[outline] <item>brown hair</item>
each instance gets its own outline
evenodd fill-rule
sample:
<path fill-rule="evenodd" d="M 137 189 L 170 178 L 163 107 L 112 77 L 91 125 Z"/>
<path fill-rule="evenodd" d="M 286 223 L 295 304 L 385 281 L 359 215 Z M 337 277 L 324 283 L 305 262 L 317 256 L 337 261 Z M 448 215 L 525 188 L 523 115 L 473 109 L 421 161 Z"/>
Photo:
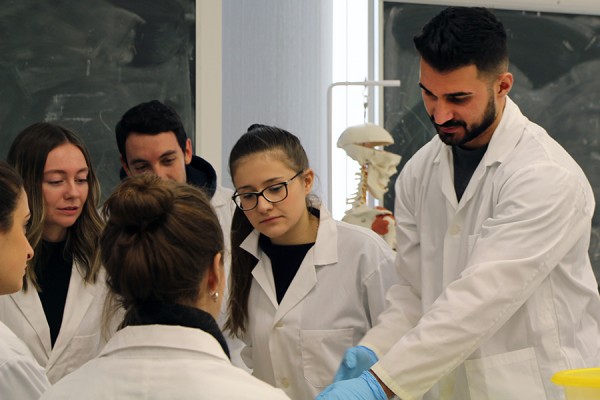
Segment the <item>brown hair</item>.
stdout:
<path fill-rule="evenodd" d="M 13 216 L 23 189 L 23 182 L 21 178 L 13 168 L 5 162 L 0 161 L 0 233 L 6 233 L 12 228 L 13 222 Z"/>
<path fill-rule="evenodd" d="M 200 189 L 187 184 L 164 180 L 152 174 L 143 174 L 126 179 L 120 184 L 104 204 L 104 214 L 107 219 L 106 226 L 100 238 L 101 258 L 107 272 L 107 284 L 117 305 L 124 306 L 125 316 L 121 328 L 141 321 L 141 311 L 143 307 L 158 303 L 177 304 L 190 304 L 198 299 L 201 281 L 212 263 L 216 254 L 223 252 L 223 235 L 220 225 L 207 197 Z"/>
<path fill-rule="evenodd" d="M 26 274 L 30 282 L 39 290 L 36 273 L 45 267 L 45 258 L 41 241 L 45 217 L 45 208 L 42 187 L 45 166 L 48 154 L 58 146 L 69 143 L 79 148 L 85 158 L 88 169 L 87 179 L 89 188 L 88 195 L 81 214 L 75 223 L 67 231 L 65 251 L 73 256 L 74 260 L 78 263 L 85 281 L 91 283 L 96 281 L 100 267 L 97 244 L 102 228 L 103 223 L 98 211 L 100 195 L 99 183 L 93 168 L 89 154 L 82 140 L 73 132 L 59 125 L 45 122 L 31 125 L 20 132 L 13 142 L 9 150 L 7 158 L 8 163 L 14 167 L 23 179 L 28 199 L 31 217 L 27 233 L 27 237 L 35 253 L 29 264 Z M 27 290 L 27 278 L 23 286 L 23 290 Z"/>
<path fill-rule="evenodd" d="M 232 221 L 231 234 L 231 252 L 232 258 L 230 276 L 230 293 L 228 305 L 228 311 L 229 317 L 224 327 L 237 337 L 245 333 L 248 319 L 248 301 L 252 280 L 252 272 L 258 261 L 250 254 L 239 246 L 254 229 L 242 210 L 236 207 Z M 294 171 L 303 171 L 309 168 L 308 158 L 299 140 L 296 136 L 285 130 L 276 127 L 254 124 L 248 128 L 247 132 L 243 134 L 232 148 L 229 159 L 229 171 L 233 179 L 239 160 L 249 155 L 264 152 L 269 152 L 278 157 Z M 311 200 L 307 199 L 307 208 Z"/>

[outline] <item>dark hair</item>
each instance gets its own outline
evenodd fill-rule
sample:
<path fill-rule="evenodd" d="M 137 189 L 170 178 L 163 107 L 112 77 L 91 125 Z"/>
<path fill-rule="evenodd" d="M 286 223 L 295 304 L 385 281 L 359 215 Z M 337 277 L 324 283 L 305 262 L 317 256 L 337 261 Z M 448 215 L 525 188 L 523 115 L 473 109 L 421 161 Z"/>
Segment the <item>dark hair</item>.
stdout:
<path fill-rule="evenodd" d="M 55 148 L 67 143 L 74 145 L 83 153 L 88 169 L 87 176 L 89 191 L 81 213 L 75 224 L 68 229 L 65 248 L 65 252 L 72 255 L 74 260 L 78 262 L 84 280 L 89 283 L 95 282 L 100 268 L 97 245 L 103 223 L 98 211 L 100 196 L 100 190 L 99 183 L 92 165 L 90 156 L 81 138 L 73 132 L 59 125 L 44 122 L 34 124 L 21 131 L 13 142 L 9 150 L 7 158 L 8 163 L 13 166 L 22 177 L 27 195 L 31 216 L 27 233 L 27 237 L 34 251 L 34 256 L 29 262 L 29 267 L 26 271 L 27 276 L 34 286 L 38 290 L 36 271 L 40 271 L 45 268 L 46 257 L 41 241 L 44 226 L 45 214 L 45 205 L 42 187 L 45 166 L 48 155 Z M 27 279 L 22 287 L 27 291 Z"/>
<path fill-rule="evenodd" d="M 228 307 L 229 315 L 225 328 L 237 336 L 241 336 L 245 331 L 248 318 L 248 301 L 252 280 L 251 272 L 256 265 L 257 261 L 252 255 L 241 248 L 241 244 L 253 229 L 251 224 L 243 212 L 236 207 L 232 221 L 231 234 L 231 249 L 230 293 Z M 242 158 L 256 153 L 271 152 L 294 171 L 302 171 L 309 168 L 308 158 L 299 140 L 296 136 L 285 130 L 276 127 L 254 124 L 249 127 L 247 132 L 243 134 L 232 148 L 229 159 L 229 169 L 232 180 L 238 163 Z"/>
<path fill-rule="evenodd" d="M 148 135 L 155 135 L 160 133 L 172 131 L 175 135 L 180 146 L 185 154 L 186 142 L 188 138 L 181 120 L 179 116 L 173 108 L 164 104 L 157 100 L 153 100 L 135 106 L 130 109 L 124 114 L 116 125 L 115 129 L 117 145 L 120 154 L 124 161 L 127 162 L 127 157 L 125 145 L 128 136 L 132 133 L 136 133 Z"/>
<path fill-rule="evenodd" d="M 114 304 L 123 306 L 126 313 L 121 327 L 142 322 L 145 308 L 159 303 L 172 304 L 192 304 L 198 299 L 201 281 L 212 264 L 216 254 L 223 251 L 223 235 L 218 219 L 203 191 L 191 185 L 161 179 L 153 174 L 142 174 L 124 180 L 109 197 L 104 206 L 104 214 L 107 219 L 106 226 L 100 238 L 101 258 L 107 272 L 107 284 L 112 293 Z"/>
<path fill-rule="evenodd" d="M 440 72 L 445 72 L 469 65 L 475 65 L 480 73 L 500 73 L 508 67 L 508 57 L 507 36 L 503 25 L 488 9 L 481 7 L 448 7 L 430 20 L 424 27 L 420 35 L 413 38 L 416 48 L 423 60 Z"/>
<path fill-rule="evenodd" d="M 24 186 L 23 181 L 14 168 L 5 162 L 0 160 L 0 233 L 6 233 L 12 228 L 13 222 L 13 215 L 17 207 L 17 204 Z"/>

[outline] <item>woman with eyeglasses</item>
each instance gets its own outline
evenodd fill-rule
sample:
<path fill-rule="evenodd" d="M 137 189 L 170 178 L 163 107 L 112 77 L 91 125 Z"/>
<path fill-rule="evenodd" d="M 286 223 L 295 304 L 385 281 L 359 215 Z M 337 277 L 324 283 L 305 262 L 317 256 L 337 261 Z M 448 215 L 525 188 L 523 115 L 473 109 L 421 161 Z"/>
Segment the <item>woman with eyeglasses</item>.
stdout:
<path fill-rule="evenodd" d="M 331 382 L 347 347 L 357 344 L 385 308 L 385 292 L 397 279 L 394 267 L 394 253 L 378 235 L 367 229 L 333 220 L 329 212 L 310 195 L 315 175 L 309 165 L 307 156 L 297 137 L 282 129 L 261 125 L 252 125 L 233 147 L 229 160 L 229 168 L 236 191 L 233 198 L 237 206 L 232 225 L 232 261 L 228 329 L 244 340 L 247 345 L 241 356 L 257 377 L 284 390 L 293 399 L 301 400 L 313 398 Z"/>

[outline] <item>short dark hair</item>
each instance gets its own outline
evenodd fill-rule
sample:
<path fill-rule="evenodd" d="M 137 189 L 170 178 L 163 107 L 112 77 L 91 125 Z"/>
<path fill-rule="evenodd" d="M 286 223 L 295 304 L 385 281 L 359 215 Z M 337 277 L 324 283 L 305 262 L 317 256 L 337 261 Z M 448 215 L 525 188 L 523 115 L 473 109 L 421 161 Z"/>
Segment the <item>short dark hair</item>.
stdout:
<path fill-rule="evenodd" d="M 141 103 L 131 108 L 124 114 L 116 125 L 115 129 L 117 145 L 121 157 L 127 162 L 127 157 L 125 147 L 125 143 L 129 134 L 134 133 L 153 135 L 170 131 L 174 132 L 178 142 L 184 153 L 186 148 L 186 142 L 188 138 L 181 120 L 176 111 L 171 107 L 162 103 L 156 99 L 152 101 Z"/>
<path fill-rule="evenodd" d="M 503 25 L 490 10 L 482 7 L 448 7 L 430 20 L 424 27 L 420 35 L 413 39 L 416 48 L 423 60 L 435 69 L 441 72 L 451 71 L 464 66 L 475 65 L 480 73 L 496 73 L 508 66 L 508 58 L 507 36 Z"/>

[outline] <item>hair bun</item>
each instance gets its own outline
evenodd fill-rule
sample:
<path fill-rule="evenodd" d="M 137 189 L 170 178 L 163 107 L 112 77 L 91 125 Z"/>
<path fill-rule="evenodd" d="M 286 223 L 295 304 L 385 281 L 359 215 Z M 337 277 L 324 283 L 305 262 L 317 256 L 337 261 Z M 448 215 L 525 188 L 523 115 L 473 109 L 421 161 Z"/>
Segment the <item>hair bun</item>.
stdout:
<path fill-rule="evenodd" d="M 263 124 L 255 123 L 254 123 L 247 128 L 247 132 L 250 132 L 257 129 L 266 128 L 267 126 Z"/>
<path fill-rule="evenodd" d="M 162 181 L 160 177 L 150 174 L 143 174 L 138 176 L 127 178 L 117 189 L 118 196 L 111 196 L 105 207 L 105 212 L 110 215 L 110 219 L 111 223 L 119 226 L 125 230 L 134 233 L 141 233 L 151 228 L 165 219 L 172 209 L 174 202 L 174 194 L 171 186 L 166 182 L 162 182 L 164 184 L 155 184 Z"/>

